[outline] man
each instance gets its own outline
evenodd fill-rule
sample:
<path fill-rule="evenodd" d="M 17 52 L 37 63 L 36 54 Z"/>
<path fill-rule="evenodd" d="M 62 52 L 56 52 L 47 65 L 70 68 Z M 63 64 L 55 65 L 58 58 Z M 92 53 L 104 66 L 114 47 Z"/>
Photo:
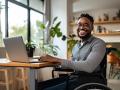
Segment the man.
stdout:
<path fill-rule="evenodd" d="M 101 69 L 100 64 L 102 61 L 105 55 L 106 49 L 106 45 L 104 41 L 100 39 L 93 36 L 92 35 L 91 33 L 94 27 L 94 21 L 93 17 L 88 14 L 81 14 L 81 15 L 78 20 L 78 24 L 77 33 L 80 40 L 74 47 L 72 53 L 72 60 L 66 60 L 50 56 L 51 55 L 46 55 L 45 57 L 41 57 L 42 60 L 44 61 L 53 62 L 57 62 L 61 63 L 61 67 L 63 68 L 67 68 L 72 69 L 76 72 L 79 72 L 78 76 L 79 76 L 73 83 L 69 83 L 72 84 L 72 87 L 70 87 L 70 90 L 72 90 L 77 86 L 84 83 L 91 82 L 95 82 L 107 84 L 106 83 L 103 78 L 103 81 L 102 79 L 100 73 L 98 73 Z M 94 81 L 92 77 L 94 77 L 95 80 Z M 78 84 L 75 84 L 76 83 Z"/>

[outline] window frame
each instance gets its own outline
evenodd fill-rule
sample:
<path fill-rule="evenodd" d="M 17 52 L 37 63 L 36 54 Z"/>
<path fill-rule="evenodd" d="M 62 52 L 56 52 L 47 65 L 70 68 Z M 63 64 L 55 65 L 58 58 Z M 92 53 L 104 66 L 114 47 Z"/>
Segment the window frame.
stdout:
<path fill-rule="evenodd" d="M 44 17 L 45 13 L 35 9 L 29 6 L 29 0 L 27 0 L 27 5 L 17 1 L 13 0 L 5 0 L 5 37 L 9 37 L 8 23 L 8 2 L 10 2 L 19 6 L 23 7 L 27 9 L 27 23 L 28 21 L 27 25 L 28 29 L 27 27 L 27 40 L 28 42 L 31 41 L 31 25 L 30 20 L 31 16 L 30 15 L 30 11 L 32 10 L 39 13 L 43 15 L 43 20 L 44 22 Z M 43 2 L 44 4 L 44 0 L 42 0 Z M 44 7 L 43 6 L 43 8 L 44 8 Z"/>

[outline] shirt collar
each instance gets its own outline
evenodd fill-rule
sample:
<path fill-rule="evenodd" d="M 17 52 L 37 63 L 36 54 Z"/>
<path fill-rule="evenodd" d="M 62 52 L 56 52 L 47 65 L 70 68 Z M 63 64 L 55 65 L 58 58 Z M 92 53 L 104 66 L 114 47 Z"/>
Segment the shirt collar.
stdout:
<path fill-rule="evenodd" d="M 87 43 L 92 41 L 94 37 L 92 34 L 88 39 L 83 42 L 86 43 Z M 79 42 L 80 45 L 81 41 L 81 39 Z"/>
<path fill-rule="evenodd" d="M 90 38 L 89 38 L 84 42 L 91 42 L 92 41 L 94 37 L 91 35 Z"/>

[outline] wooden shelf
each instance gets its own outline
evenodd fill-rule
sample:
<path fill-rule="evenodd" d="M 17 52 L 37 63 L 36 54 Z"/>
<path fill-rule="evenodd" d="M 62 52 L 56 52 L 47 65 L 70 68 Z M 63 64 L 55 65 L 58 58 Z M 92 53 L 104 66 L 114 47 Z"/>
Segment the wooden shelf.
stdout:
<path fill-rule="evenodd" d="M 93 35 L 98 36 L 116 36 L 120 35 L 120 32 L 114 32 L 112 33 L 93 33 Z"/>
<path fill-rule="evenodd" d="M 120 24 L 120 20 L 109 20 L 111 21 L 106 21 L 94 22 L 95 25 L 106 24 Z M 77 24 L 71 21 L 70 24 L 70 26 L 74 26 L 77 25 Z"/>
<path fill-rule="evenodd" d="M 118 31 L 119 32 L 112 31 L 114 32 L 104 33 L 93 33 L 93 35 L 98 36 L 120 36 L 120 32 Z M 104 21 L 98 22 L 94 22 L 94 25 L 109 24 L 120 24 L 120 20 L 113 20 L 109 21 Z M 77 24 L 73 22 L 70 22 L 70 26 L 76 26 Z"/>
<path fill-rule="evenodd" d="M 120 20 L 113 20 L 109 21 L 103 21 L 93 23 L 96 25 L 103 24 L 120 24 Z"/>

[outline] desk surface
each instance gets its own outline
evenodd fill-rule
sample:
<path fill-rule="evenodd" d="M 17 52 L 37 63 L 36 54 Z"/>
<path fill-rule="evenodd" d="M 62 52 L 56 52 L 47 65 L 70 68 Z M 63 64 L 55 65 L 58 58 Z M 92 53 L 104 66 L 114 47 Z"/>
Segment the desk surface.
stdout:
<path fill-rule="evenodd" d="M 14 62 L 11 62 L 7 63 L 0 63 L 0 67 L 22 67 L 26 68 L 24 67 L 29 68 L 36 68 L 49 67 L 59 65 L 59 63 L 53 63 L 47 62 L 33 63 L 26 63 Z"/>

